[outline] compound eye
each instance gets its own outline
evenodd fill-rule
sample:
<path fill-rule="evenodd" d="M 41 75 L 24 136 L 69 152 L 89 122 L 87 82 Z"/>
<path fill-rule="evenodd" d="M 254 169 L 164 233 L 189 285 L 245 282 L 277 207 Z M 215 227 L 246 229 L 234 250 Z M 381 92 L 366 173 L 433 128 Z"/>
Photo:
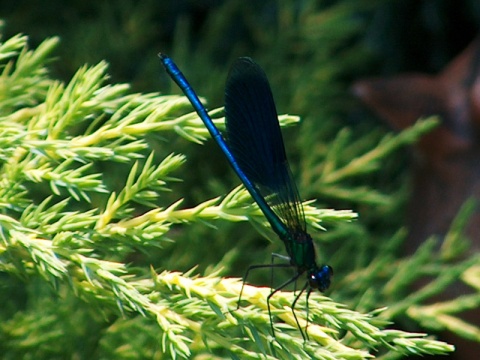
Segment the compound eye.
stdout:
<path fill-rule="evenodd" d="M 309 286 L 312 288 L 317 289 L 317 281 L 316 277 L 314 273 L 310 273 L 312 274 L 309 274 L 308 279 Z"/>

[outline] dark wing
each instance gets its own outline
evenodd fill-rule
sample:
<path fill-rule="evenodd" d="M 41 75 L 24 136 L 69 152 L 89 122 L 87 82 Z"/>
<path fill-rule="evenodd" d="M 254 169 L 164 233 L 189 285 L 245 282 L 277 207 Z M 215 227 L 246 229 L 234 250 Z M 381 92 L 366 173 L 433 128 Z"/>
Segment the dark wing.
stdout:
<path fill-rule="evenodd" d="M 252 59 L 244 57 L 238 59 L 232 66 L 228 76 L 225 92 L 225 104 L 227 141 L 233 155 L 242 170 L 254 185 L 275 213 L 284 223 L 287 228 L 294 230 L 306 230 L 305 218 L 300 198 L 287 161 L 284 145 L 277 114 L 271 90 L 265 72 Z"/>

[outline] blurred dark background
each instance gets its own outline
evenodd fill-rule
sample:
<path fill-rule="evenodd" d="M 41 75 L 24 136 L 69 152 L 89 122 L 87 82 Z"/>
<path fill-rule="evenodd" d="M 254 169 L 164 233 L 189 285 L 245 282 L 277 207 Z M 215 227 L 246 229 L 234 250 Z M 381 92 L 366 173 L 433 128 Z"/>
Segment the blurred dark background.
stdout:
<path fill-rule="evenodd" d="M 327 29 L 303 28 L 307 20 L 310 24 L 313 16 L 334 11 L 342 6 L 342 12 L 350 12 L 349 21 L 351 35 L 342 45 L 346 47 L 361 42 L 372 57 L 357 72 L 381 74 L 389 74 L 405 71 L 435 72 L 439 70 L 475 36 L 480 20 L 480 4 L 474 0 L 449 1 L 445 0 L 409 0 L 401 1 L 387 0 L 351 1 L 341 0 L 319 1 L 238 0 L 116 1 L 20 1 L 5 1 L 0 4 L 0 17 L 5 20 L 4 39 L 18 33 L 28 34 L 32 48 L 49 36 L 61 36 L 62 44 L 58 51 L 59 62 L 55 63 L 54 68 L 58 76 L 67 79 L 84 63 L 94 64 L 105 58 L 110 64 L 113 81 L 132 83 L 135 90 L 150 91 L 158 89 L 159 63 L 155 57 L 158 52 L 180 52 L 190 71 L 201 61 L 224 74 L 232 59 L 239 55 L 278 54 L 280 46 L 289 47 L 284 52 L 292 57 L 308 50 L 308 41 L 327 41 L 348 30 L 340 18 Z M 195 83 L 199 93 L 208 95 L 208 88 L 201 84 L 213 74 L 198 72 Z M 283 60 L 284 71 L 289 71 L 288 58 Z M 317 23 L 323 22 L 319 16 Z"/>

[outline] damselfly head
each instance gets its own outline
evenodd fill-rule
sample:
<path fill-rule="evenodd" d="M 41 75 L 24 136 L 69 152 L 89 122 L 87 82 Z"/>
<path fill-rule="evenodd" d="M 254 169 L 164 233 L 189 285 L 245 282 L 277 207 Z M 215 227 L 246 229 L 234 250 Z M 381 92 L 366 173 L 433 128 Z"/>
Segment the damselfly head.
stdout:
<path fill-rule="evenodd" d="M 318 289 L 319 291 L 323 292 L 329 288 L 330 284 L 330 279 L 333 274 L 333 268 L 327 265 L 324 265 L 319 268 L 316 268 L 312 271 L 308 273 L 308 282 L 310 287 L 314 289 Z"/>

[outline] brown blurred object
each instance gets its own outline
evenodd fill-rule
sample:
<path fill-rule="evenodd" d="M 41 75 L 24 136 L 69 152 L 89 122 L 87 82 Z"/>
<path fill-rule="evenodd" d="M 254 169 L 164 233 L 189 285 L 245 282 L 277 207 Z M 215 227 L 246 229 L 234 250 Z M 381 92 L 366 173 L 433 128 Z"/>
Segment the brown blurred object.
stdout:
<path fill-rule="evenodd" d="M 437 76 L 421 74 L 404 74 L 389 78 L 366 79 L 356 82 L 353 87 L 353 92 L 392 127 L 397 130 L 401 130 L 414 124 L 419 118 L 438 114 L 442 122 L 435 130 L 424 136 L 416 146 L 414 167 L 413 190 L 408 214 L 409 238 L 407 242 L 407 253 L 413 253 L 423 241 L 432 235 L 444 236 L 461 207 L 468 198 L 474 198 L 480 202 L 480 35 Z M 480 344 L 456 337 L 452 334 L 441 334 L 444 340 L 456 345 L 456 351 L 450 359 L 480 359 Z M 480 248 L 480 212 L 478 206 L 464 232 L 472 242 L 471 252 L 478 252 Z M 469 290 L 459 284 L 455 286 L 439 300 L 451 299 Z M 480 326 L 480 308 L 473 314 L 462 314 L 471 323 Z"/>

